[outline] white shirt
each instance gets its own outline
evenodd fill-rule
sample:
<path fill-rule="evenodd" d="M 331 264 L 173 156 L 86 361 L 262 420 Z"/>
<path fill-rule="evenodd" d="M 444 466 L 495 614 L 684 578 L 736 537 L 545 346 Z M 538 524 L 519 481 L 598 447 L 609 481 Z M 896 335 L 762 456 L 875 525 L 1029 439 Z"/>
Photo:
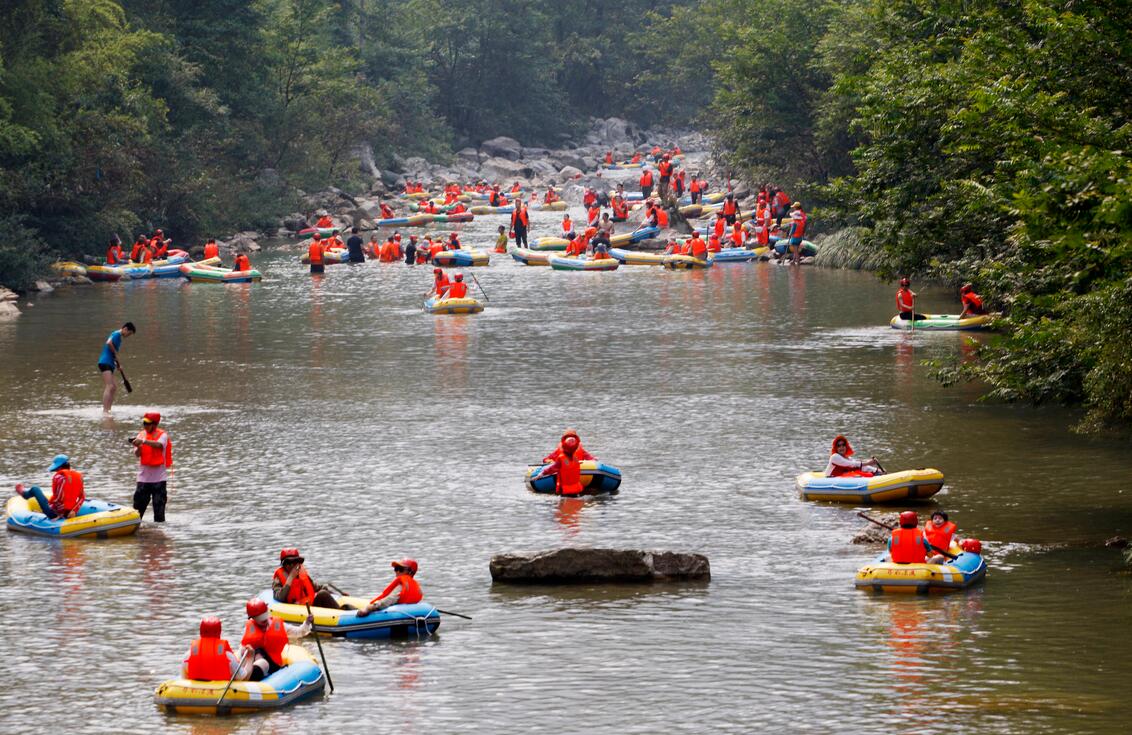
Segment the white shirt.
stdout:
<path fill-rule="evenodd" d="M 863 465 L 862 461 L 849 458 L 840 454 L 834 453 L 830 457 L 824 472 L 825 477 L 829 477 L 833 476 L 834 467 L 840 467 L 854 469 L 858 469 Z"/>
<path fill-rule="evenodd" d="M 154 466 L 139 465 L 139 469 L 137 477 L 137 482 L 142 483 L 156 483 L 166 481 L 168 476 L 168 471 L 163 461 L 160 465 Z M 163 431 L 159 439 L 155 440 L 162 445 L 161 451 L 163 457 L 167 448 L 168 442 L 168 434 Z M 146 440 L 146 434 L 144 430 L 137 435 L 137 439 Z"/>

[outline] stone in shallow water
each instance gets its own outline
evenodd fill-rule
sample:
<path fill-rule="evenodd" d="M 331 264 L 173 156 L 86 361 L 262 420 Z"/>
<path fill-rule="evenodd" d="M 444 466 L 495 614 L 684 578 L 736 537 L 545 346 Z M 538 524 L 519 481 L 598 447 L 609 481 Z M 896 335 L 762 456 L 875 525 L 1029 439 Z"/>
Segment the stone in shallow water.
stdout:
<path fill-rule="evenodd" d="M 710 580 L 710 564 L 706 556 L 700 554 L 659 551 L 571 548 L 527 554 L 501 554 L 491 558 L 490 569 L 493 581 L 507 583 L 558 584 L 604 582 L 704 581 Z"/>

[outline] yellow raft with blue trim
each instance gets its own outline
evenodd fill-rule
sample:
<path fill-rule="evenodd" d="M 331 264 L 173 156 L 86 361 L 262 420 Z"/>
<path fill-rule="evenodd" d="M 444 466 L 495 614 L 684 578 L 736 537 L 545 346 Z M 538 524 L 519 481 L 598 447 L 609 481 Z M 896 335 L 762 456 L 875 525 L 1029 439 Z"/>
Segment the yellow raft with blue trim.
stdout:
<path fill-rule="evenodd" d="M 981 554 L 964 551 L 954 543 L 948 551 L 956 558 L 942 564 L 914 563 L 899 564 L 888 561 L 888 554 L 883 554 L 874 562 L 861 568 L 857 571 L 854 583 L 856 588 L 882 593 L 922 594 L 953 591 L 964 589 L 985 579 L 987 566 Z"/>
<path fill-rule="evenodd" d="M 169 713 L 204 715 L 242 714 L 278 708 L 289 705 L 323 691 L 326 679 L 322 671 L 308 652 L 299 645 L 289 644 L 283 648 L 282 656 L 285 666 L 259 682 L 243 681 L 233 682 L 221 702 L 217 703 L 229 682 L 192 680 L 180 678 L 165 681 L 158 686 L 154 694 L 155 703 Z"/>
<path fill-rule="evenodd" d="M 438 299 L 434 297 L 425 300 L 424 309 L 432 314 L 470 314 L 479 313 L 484 310 L 484 305 L 479 301 L 471 297 Z"/>
<path fill-rule="evenodd" d="M 67 519 L 49 519 L 42 513 L 36 500 L 14 495 L 6 503 L 7 528 L 11 531 L 56 538 L 106 538 L 134 534 L 141 524 L 141 518 L 136 510 L 100 500 L 89 499 L 84 502 L 75 516 Z"/>
<path fill-rule="evenodd" d="M 803 500 L 853 503 L 858 504 L 883 503 L 925 499 L 940 491 L 944 483 L 944 474 L 935 468 L 923 468 L 882 474 L 871 477 L 854 477 L 848 476 L 826 477 L 823 472 L 806 472 L 796 476 L 796 486 Z"/>

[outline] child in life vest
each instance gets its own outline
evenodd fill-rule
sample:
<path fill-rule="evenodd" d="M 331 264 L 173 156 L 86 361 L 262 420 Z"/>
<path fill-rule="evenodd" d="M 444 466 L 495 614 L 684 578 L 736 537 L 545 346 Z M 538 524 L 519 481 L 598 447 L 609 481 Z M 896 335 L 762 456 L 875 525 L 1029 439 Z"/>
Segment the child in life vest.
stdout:
<path fill-rule="evenodd" d="M 388 586 L 364 608 L 358 612 L 358 616 L 364 616 L 374 611 L 383 610 L 395 604 L 412 604 L 420 602 L 423 598 L 423 594 L 419 585 L 414 578 L 418 570 L 418 564 L 415 560 L 407 558 L 391 562 L 396 576 Z M 391 594 L 396 590 L 400 591 L 395 595 Z"/>

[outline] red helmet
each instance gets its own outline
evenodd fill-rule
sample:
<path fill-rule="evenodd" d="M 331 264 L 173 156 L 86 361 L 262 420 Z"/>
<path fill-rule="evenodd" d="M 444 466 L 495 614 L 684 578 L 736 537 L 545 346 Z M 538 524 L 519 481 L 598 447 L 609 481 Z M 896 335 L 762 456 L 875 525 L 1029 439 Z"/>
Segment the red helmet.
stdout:
<path fill-rule="evenodd" d="M 418 564 L 415 560 L 408 558 L 394 561 L 390 564 L 394 569 L 401 568 L 409 570 L 414 574 L 418 572 Z"/>
<path fill-rule="evenodd" d="M 562 440 L 562 445 L 565 452 L 572 454 L 576 451 L 580 443 L 579 438 L 575 435 L 567 435 Z"/>
<path fill-rule="evenodd" d="M 900 279 L 900 285 L 902 286 L 906 286 L 910 285 L 910 280 L 906 277 L 904 277 Z"/>
<path fill-rule="evenodd" d="M 972 285 L 968 283 L 961 287 L 960 292 L 964 294 L 971 292 L 973 289 Z"/>
<path fill-rule="evenodd" d="M 246 602 L 246 610 L 248 618 L 254 618 L 266 613 L 267 613 L 268 609 L 267 603 L 261 599 L 257 598 L 252 598 Z"/>
<path fill-rule="evenodd" d="M 435 267 L 434 270 L 434 274 L 440 275 L 443 271 L 440 267 Z"/>
<path fill-rule="evenodd" d="M 960 547 L 963 551 L 975 554 L 981 554 L 982 549 L 980 540 L 971 538 L 963 539 L 960 543 Z"/>
<path fill-rule="evenodd" d="M 463 274 L 459 274 L 459 273 L 455 275 L 455 280 L 458 281 L 462 281 L 463 277 Z"/>
<path fill-rule="evenodd" d="M 201 637 L 214 638 L 218 638 L 221 633 L 221 623 L 220 619 L 214 616 L 202 618 L 199 629 Z"/>
<path fill-rule="evenodd" d="M 899 523 L 901 528 L 915 528 L 918 524 L 918 515 L 913 511 L 905 511 L 900 513 L 899 518 Z"/>
<path fill-rule="evenodd" d="M 296 559 L 300 562 L 304 561 L 304 559 L 301 555 L 298 548 L 285 548 L 280 551 L 279 556 L 281 564 L 289 559 Z"/>

